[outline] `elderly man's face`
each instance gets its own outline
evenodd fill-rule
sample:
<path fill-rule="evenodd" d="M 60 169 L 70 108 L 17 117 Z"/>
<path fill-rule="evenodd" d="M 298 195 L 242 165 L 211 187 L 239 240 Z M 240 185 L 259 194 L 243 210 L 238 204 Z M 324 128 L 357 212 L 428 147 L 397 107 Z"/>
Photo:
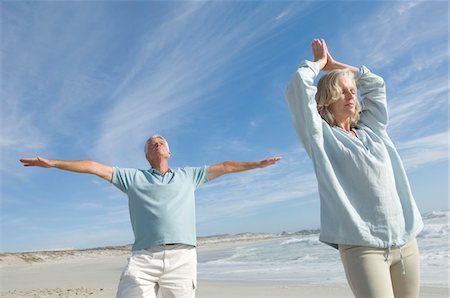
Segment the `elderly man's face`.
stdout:
<path fill-rule="evenodd" d="M 163 139 L 157 138 L 153 138 L 149 144 L 148 148 L 147 159 L 154 159 L 155 157 L 164 158 L 168 158 L 170 157 L 170 153 L 166 145 L 166 144 Z"/>

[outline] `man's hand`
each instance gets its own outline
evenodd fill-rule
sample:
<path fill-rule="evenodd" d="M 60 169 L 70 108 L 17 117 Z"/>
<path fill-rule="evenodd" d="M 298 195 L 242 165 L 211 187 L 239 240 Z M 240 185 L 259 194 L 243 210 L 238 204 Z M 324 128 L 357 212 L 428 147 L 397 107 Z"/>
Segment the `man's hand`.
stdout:
<path fill-rule="evenodd" d="M 51 168 L 51 167 L 63 170 L 75 172 L 79 173 L 83 173 L 96 175 L 110 182 L 112 181 L 113 168 L 111 166 L 99 163 L 99 162 L 88 160 L 79 160 L 75 161 L 59 160 L 51 160 L 41 157 L 36 157 L 34 158 L 26 158 L 20 159 L 24 166 L 36 166 L 46 168 Z"/>
<path fill-rule="evenodd" d="M 259 162 L 260 163 L 260 167 L 262 168 L 276 164 L 280 159 L 281 161 L 281 157 L 272 157 L 268 158 Z"/>
<path fill-rule="evenodd" d="M 42 157 L 35 157 L 33 158 L 26 158 L 20 159 L 20 162 L 22 162 L 24 166 L 35 166 L 47 168 L 54 167 L 54 165 L 53 161 L 50 160 Z"/>
<path fill-rule="evenodd" d="M 245 162 L 231 161 L 227 161 L 213 165 L 208 167 L 208 180 L 214 179 L 225 174 L 250 170 L 258 168 L 262 168 L 273 165 L 279 161 L 282 157 L 271 157 L 264 160 L 259 161 L 255 162 Z"/>

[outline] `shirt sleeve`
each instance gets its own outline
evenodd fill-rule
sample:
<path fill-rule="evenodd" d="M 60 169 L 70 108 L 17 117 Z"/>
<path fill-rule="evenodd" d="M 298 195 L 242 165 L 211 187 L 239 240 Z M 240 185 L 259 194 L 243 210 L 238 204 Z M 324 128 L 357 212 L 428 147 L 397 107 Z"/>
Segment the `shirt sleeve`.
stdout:
<path fill-rule="evenodd" d="M 196 189 L 208 181 L 208 171 L 207 166 L 202 166 L 204 167 L 188 167 L 184 168 L 184 169 L 187 174 L 192 179 L 193 185 L 194 185 Z"/>
<path fill-rule="evenodd" d="M 383 78 L 372 73 L 365 66 L 361 66 L 355 77 L 357 87 L 362 98 L 361 104 L 362 108 L 359 122 L 375 131 L 385 131 L 388 123 L 388 116 L 385 84 Z"/>
<path fill-rule="evenodd" d="M 312 156 L 312 144 L 316 142 L 323 142 L 322 122 L 323 120 L 318 112 L 315 97 L 317 90 L 313 83 L 320 71 L 317 67 L 316 64 L 310 61 L 303 61 L 299 66 L 297 70 L 292 77 L 287 89 L 286 98 L 291 114 L 294 128 L 296 129 L 297 134 L 309 156 Z"/>
<path fill-rule="evenodd" d="M 129 188 L 133 183 L 136 175 L 137 170 L 136 169 L 126 168 L 113 167 L 113 172 L 112 179 L 111 183 L 122 191 L 122 192 L 127 193 L 127 192 Z"/>

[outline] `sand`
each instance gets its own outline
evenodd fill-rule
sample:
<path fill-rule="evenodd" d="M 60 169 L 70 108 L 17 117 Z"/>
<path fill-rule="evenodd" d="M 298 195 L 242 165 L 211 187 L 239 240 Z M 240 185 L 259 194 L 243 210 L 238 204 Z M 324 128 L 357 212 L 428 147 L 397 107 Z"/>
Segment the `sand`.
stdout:
<path fill-rule="evenodd" d="M 30 297 L 114 297 L 120 275 L 129 255 L 129 247 L 110 248 L 76 251 L 42 252 L 15 254 L 0 254 L 0 263 L 1 267 L 0 278 L 0 297 L 9 298 Z M 311 285 L 290 281 L 224 281 L 198 280 L 197 298 L 238 298 L 291 297 L 353 297 L 347 285 Z M 449 288 L 442 288 L 421 287 L 421 297 L 449 297 Z"/>

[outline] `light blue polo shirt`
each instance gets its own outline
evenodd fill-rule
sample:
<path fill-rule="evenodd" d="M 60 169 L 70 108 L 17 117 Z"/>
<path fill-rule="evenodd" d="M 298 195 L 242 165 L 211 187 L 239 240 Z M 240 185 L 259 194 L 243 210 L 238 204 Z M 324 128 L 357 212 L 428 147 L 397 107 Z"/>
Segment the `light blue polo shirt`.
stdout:
<path fill-rule="evenodd" d="M 195 198 L 194 193 L 196 189 L 208 180 L 208 173 L 207 166 L 202 167 L 188 167 L 171 170 L 164 175 L 152 168 L 147 170 L 113 167 L 112 184 L 128 195 L 129 201 L 129 212 L 135 239 L 132 249 L 137 250 L 148 249 L 157 245 L 172 243 L 176 243 L 196 246 Z"/>

